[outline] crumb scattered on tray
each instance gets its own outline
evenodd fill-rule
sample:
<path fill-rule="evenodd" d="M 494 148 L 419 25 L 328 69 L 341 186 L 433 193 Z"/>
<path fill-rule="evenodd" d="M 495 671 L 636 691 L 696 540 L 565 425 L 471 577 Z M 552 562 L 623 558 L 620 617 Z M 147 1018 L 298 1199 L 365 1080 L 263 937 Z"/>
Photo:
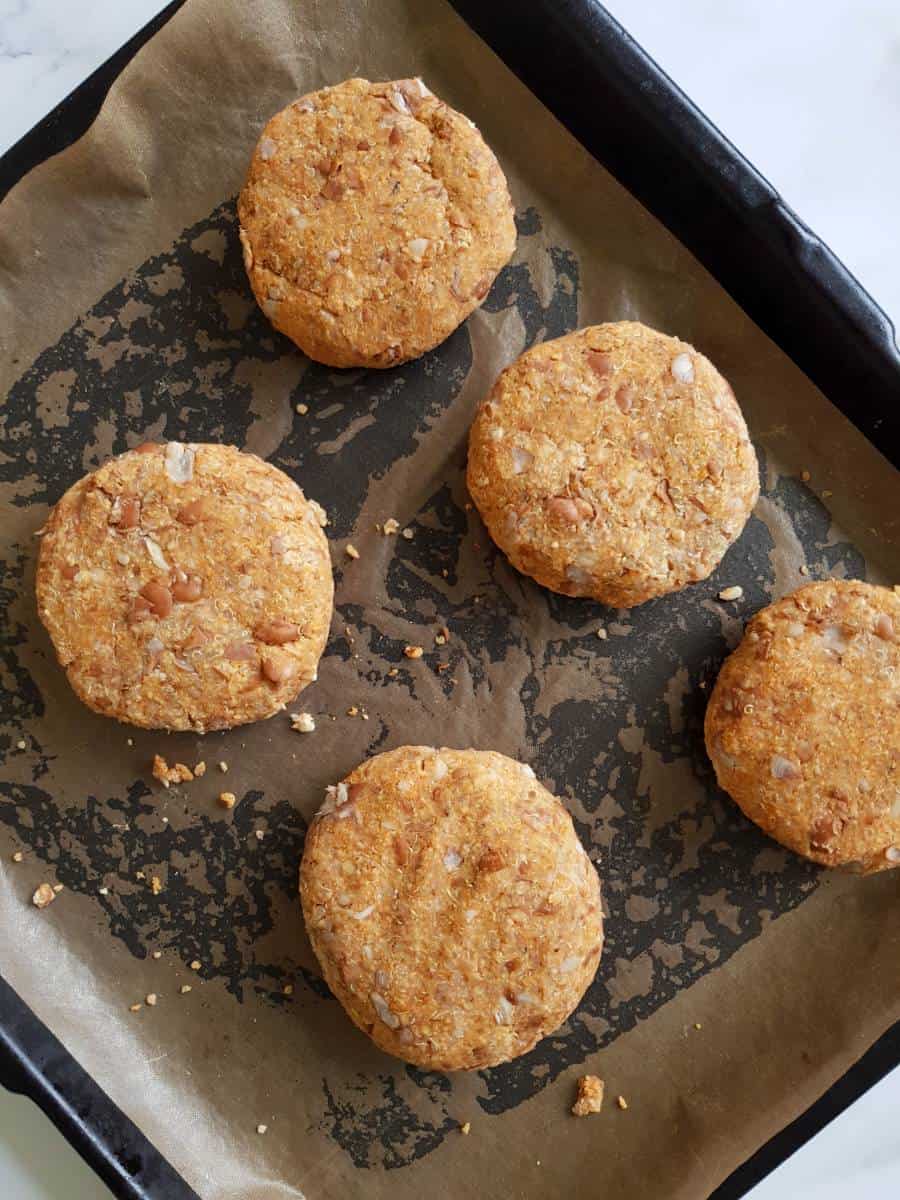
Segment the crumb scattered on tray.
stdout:
<path fill-rule="evenodd" d="M 200 961 L 195 959 L 191 961 L 189 965 L 191 970 L 198 971 L 201 969 L 201 965 Z"/>
<path fill-rule="evenodd" d="M 41 883 L 32 895 L 32 902 L 37 908 L 42 909 L 48 906 L 55 899 L 56 895 L 53 888 L 48 883 Z"/>
<path fill-rule="evenodd" d="M 408 541 L 413 539 L 414 533 L 412 529 L 407 527 L 402 530 L 401 536 Z"/>
<path fill-rule="evenodd" d="M 170 767 L 165 758 L 157 754 L 153 759 L 152 776 L 162 783 L 164 787 L 168 788 L 174 783 L 179 783 L 193 780 L 194 774 L 189 767 L 181 763 L 176 763 Z"/>
<path fill-rule="evenodd" d="M 624 1096 L 618 1095 L 616 1102 L 618 1107 L 622 1110 L 628 1110 L 628 1104 Z"/>
<path fill-rule="evenodd" d="M 811 478 L 811 473 L 807 470 L 803 470 L 800 477 L 803 482 L 809 482 Z"/>
<path fill-rule="evenodd" d="M 396 534 L 400 528 L 399 523 L 395 518 L 388 518 L 384 523 L 382 527 L 382 531 L 385 536 L 390 536 Z"/>
<path fill-rule="evenodd" d="M 345 548 L 346 557 L 356 560 L 360 558 L 360 553 L 353 544 L 348 543 Z"/>
<path fill-rule="evenodd" d="M 809 573 L 809 568 L 804 564 L 799 567 L 799 573 L 804 576 L 807 576 Z"/>
<path fill-rule="evenodd" d="M 604 1081 L 594 1075 L 588 1074 L 579 1078 L 577 1082 L 577 1096 L 571 1110 L 575 1116 L 580 1117 L 601 1112 L 604 1094 Z"/>
<path fill-rule="evenodd" d="M 153 895 L 159 895 L 163 889 L 163 886 L 161 880 L 157 875 L 152 876 L 150 881 L 151 891 Z"/>
<path fill-rule="evenodd" d="M 694 1025 L 694 1029 L 698 1031 L 702 1029 L 702 1024 L 699 1022 L 695 1022 Z"/>
<path fill-rule="evenodd" d="M 257 1125 L 256 1130 L 257 1134 L 263 1135 L 267 1132 L 268 1126 L 261 1123 Z"/>
<path fill-rule="evenodd" d="M 388 677 L 396 677 L 399 673 L 399 668 L 394 667 L 389 669 L 387 673 Z"/>
<path fill-rule="evenodd" d="M 734 601 L 740 599 L 743 595 L 743 588 L 737 584 L 723 589 L 718 593 L 718 598 L 723 601 Z"/>
<path fill-rule="evenodd" d="M 289 983 L 283 986 L 283 994 L 287 996 L 291 996 L 293 994 L 294 988 L 292 984 Z"/>
<path fill-rule="evenodd" d="M 224 761 L 220 761 L 218 764 L 218 769 L 223 773 L 227 773 L 228 769 L 228 764 Z"/>
<path fill-rule="evenodd" d="M 140 1011 L 143 1006 L 139 1003 L 136 1003 L 129 1006 L 129 1011 L 134 1013 Z"/>
<path fill-rule="evenodd" d="M 411 645 L 404 646 L 403 652 L 406 657 L 410 659 L 418 659 L 422 657 L 424 652 L 423 648 L 421 646 Z"/>
<path fill-rule="evenodd" d="M 180 994 L 184 995 L 192 991 L 192 985 L 186 984 L 182 984 L 179 990 Z"/>
<path fill-rule="evenodd" d="M 314 718 L 310 713 L 306 712 L 290 714 L 291 725 L 293 730 L 302 733 L 310 733 L 314 732 L 316 727 Z"/>
<path fill-rule="evenodd" d="M 606 640 L 608 637 L 608 633 L 606 629 L 600 626 L 595 632 L 596 633 L 596 637 L 602 640 Z"/>
<path fill-rule="evenodd" d="M 346 711 L 347 715 L 351 717 L 356 717 L 359 713 L 359 708 L 355 705 L 351 705 Z"/>
<path fill-rule="evenodd" d="M 262 841 L 265 835 L 265 830 L 258 829 L 254 831 L 256 839 L 259 841 Z"/>
<path fill-rule="evenodd" d="M 27 749 L 27 742 L 23 739 L 19 739 L 16 744 L 18 750 L 22 751 Z"/>
<path fill-rule="evenodd" d="M 150 993 L 145 996 L 145 1001 L 148 1006 L 156 1006 L 158 1001 L 158 997 L 156 993 Z"/>
<path fill-rule="evenodd" d="M 18 863 L 22 862 L 24 858 L 23 851 L 15 851 L 12 855 L 12 861 Z"/>
<path fill-rule="evenodd" d="M 236 796 L 233 792 L 224 791 L 219 794 L 218 801 L 219 805 L 226 809 L 233 809 L 236 803 Z"/>
<path fill-rule="evenodd" d="M 162 956 L 162 952 L 159 950 L 153 950 L 151 957 L 155 960 L 159 960 Z"/>
<path fill-rule="evenodd" d="M 205 761 L 199 761 L 193 769 L 194 776 L 198 778 L 202 777 L 206 772 L 207 767 Z"/>
<path fill-rule="evenodd" d="M 460 1126 L 460 1131 L 462 1135 L 469 1135 L 471 1128 L 471 1122 L 467 1121 Z"/>
<path fill-rule="evenodd" d="M 296 412 L 301 415 L 306 415 L 309 410 L 308 405 L 299 402 L 296 406 Z"/>

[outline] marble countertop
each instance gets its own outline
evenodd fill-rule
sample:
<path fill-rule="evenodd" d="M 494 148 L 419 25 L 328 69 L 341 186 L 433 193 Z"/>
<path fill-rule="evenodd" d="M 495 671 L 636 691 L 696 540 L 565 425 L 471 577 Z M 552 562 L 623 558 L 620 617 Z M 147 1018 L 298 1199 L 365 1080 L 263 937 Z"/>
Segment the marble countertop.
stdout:
<path fill-rule="evenodd" d="M 895 0 L 763 0 L 682 0 L 677 4 L 661 4 L 656 0 L 607 0 L 607 7 L 720 128 L 773 183 L 809 225 L 833 248 L 895 322 L 900 322 L 900 152 L 900 4 Z M 0 0 L 0 154 L 13 144 L 164 5 L 156 0 Z M 895 1116 L 900 1109 L 900 1069 L 881 1082 L 751 1192 L 752 1200 L 843 1200 L 879 1200 L 900 1191 L 900 1143 Z M 0 1089 L 0 1195 L 5 1200 L 108 1200 L 110 1195 L 33 1105 Z"/>

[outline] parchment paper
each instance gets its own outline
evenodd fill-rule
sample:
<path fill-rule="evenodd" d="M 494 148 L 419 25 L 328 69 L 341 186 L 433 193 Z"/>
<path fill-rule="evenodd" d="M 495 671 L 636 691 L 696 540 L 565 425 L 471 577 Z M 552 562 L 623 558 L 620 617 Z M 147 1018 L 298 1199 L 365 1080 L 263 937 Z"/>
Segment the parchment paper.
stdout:
<path fill-rule="evenodd" d="M 681 247 L 576 144 L 440 0 L 190 1 L 125 70 L 86 138 L 27 177 L 0 207 L 0 383 L 7 398 L 2 460 L 4 591 L 4 780 L 0 795 L 0 940 L 4 976 L 203 1197 L 267 1200 L 277 1197 L 567 1196 L 700 1197 L 828 1086 L 900 1013 L 899 876 L 827 876 L 769 843 L 715 787 L 700 736 L 705 698 L 718 666 L 750 613 L 810 575 L 898 579 L 898 476 Z M 526 760 L 567 803 L 604 879 L 609 937 L 598 977 L 574 1018 L 521 1061 L 475 1075 L 429 1075 L 382 1056 L 349 1024 L 322 985 L 303 933 L 295 879 L 306 822 L 330 784 L 368 754 L 406 742 L 491 747 Z M 64 489 L 111 453 L 160 437 L 233 441 L 273 460 L 329 509 L 337 584 L 337 616 L 319 680 L 296 707 L 316 713 L 315 735 L 291 733 L 288 716 L 207 738 L 134 731 L 89 713 L 72 696 L 34 613 L 35 533 Z M 625 614 L 553 596 L 515 574 L 492 548 L 464 494 L 465 435 L 475 406 L 498 371 L 527 345 L 588 322 L 635 317 L 696 343 L 732 381 L 759 450 L 765 491 L 748 529 L 711 581 Z M 481 311 L 434 353 L 395 372 L 334 372 L 309 363 L 270 328 L 251 300 L 235 237 L 234 198 L 263 120 L 297 94 L 357 73 L 376 79 L 418 75 L 477 122 L 506 168 L 519 215 L 520 247 Z M 630 1105 L 581 1122 L 568 1115 L 576 1076 L 590 1069 Z M 166 794 L 148 776 L 152 753 L 210 767 L 202 779 Z M 42 913 L 29 896 L 45 878 L 66 888 Z M 373 526 L 391 516 L 414 530 L 413 540 L 381 537 Z M 746 593 L 738 606 L 716 601 L 718 589 L 739 582 Z M 214 803 L 225 786 L 240 798 L 232 814 Z M 426 646 L 422 661 L 403 659 L 404 643 Z M 433 642 L 439 624 L 452 630 L 448 647 Z M 357 563 L 343 556 L 346 538 L 361 550 Z M 128 1010 L 151 991 L 157 1007 Z"/>

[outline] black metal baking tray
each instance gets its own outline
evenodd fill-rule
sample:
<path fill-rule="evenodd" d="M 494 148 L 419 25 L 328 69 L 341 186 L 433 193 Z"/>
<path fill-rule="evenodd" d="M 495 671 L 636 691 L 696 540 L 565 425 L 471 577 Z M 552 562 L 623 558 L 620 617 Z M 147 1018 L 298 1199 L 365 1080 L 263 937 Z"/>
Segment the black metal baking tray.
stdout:
<path fill-rule="evenodd" d="M 702 115 L 604 9 L 590 0 L 495 0 L 453 0 L 459 13 L 599 161 L 687 246 L 746 311 L 892 463 L 900 467 L 900 358 L 888 318 L 831 252 L 784 203 L 773 188 Z M 0 977 L 0 1083 L 35 1100 L 117 1196 L 134 1200 L 183 1200 L 196 1194 Z M 0 197 L 32 167 L 71 143 L 89 127 L 114 79 L 141 46 L 171 17 L 184 0 L 175 0 L 0 160 Z M 809 1110 L 770 1141 L 716 1190 L 714 1200 L 736 1200 L 900 1061 L 900 1028 L 897 1024 Z"/>

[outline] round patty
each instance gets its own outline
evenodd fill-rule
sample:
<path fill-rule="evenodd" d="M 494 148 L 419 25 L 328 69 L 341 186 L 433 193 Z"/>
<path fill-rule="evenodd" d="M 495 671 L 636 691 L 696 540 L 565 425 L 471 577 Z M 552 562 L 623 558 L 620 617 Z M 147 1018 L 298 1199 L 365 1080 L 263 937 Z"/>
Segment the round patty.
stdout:
<path fill-rule="evenodd" d="M 552 590 L 574 596 L 591 597 L 613 607 L 627 608 L 709 576 L 742 530 L 759 494 L 758 467 L 748 432 L 730 386 L 706 358 L 687 344 L 632 321 L 589 327 L 531 348 L 502 373 L 475 418 L 469 441 L 468 488 L 491 535 L 516 568 Z"/>
<path fill-rule="evenodd" d="M 512 204 L 503 172 L 473 123 L 433 95 L 419 79 L 379 83 L 355 78 L 300 98 L 268 121 L 255 151 L 238 207 L 246 267 L 255 296 L 272 323 L 314 360 L 334 366 L 389 367 L 421 355 L 444 340 L 485 298 L 495 278 L 514 250 L 516 235 Z"/>
<path fill-rule="evenodd" d="M 36 583 L 38 610 L 75 692 L 93 710 L 139 726 L 200 731 L 225 728 L 273 715 L 314 678 L 330 625 L 333 587 L 324 513 L 285 474 L 255 456 L 228 446 L 150 443 L 113 459 L 69 489 L 51 512 L 41 544 Z"/>
<path fill-rule="evenodd" d="M 854 864 L 868 873 L 900 864 L 900 593 L 862 582 L 835 580 L 807 585 L 764 609 L 749 623 L 742 642 L 722 667 L 708 706 L 705 724 L 706 745 L 719 782 L 751 820 L 783 845 L 825 866 Z"/>
<path fill-rule="evenodd" d="M 539 784 L 530 768 L 494 752 L 406 747 L 368 759 L 330 792 L 308 831 L 301 870 L 301 899 L 309 935 L 327 983 L 357 1025 L 384 1050 L 430 1070 L 474 1069 L 493 1065 L 520 1055 L 561 1024 L 574 1009 L 596 972 L 603 940 L 599 881 L 562 804 Z"/>

